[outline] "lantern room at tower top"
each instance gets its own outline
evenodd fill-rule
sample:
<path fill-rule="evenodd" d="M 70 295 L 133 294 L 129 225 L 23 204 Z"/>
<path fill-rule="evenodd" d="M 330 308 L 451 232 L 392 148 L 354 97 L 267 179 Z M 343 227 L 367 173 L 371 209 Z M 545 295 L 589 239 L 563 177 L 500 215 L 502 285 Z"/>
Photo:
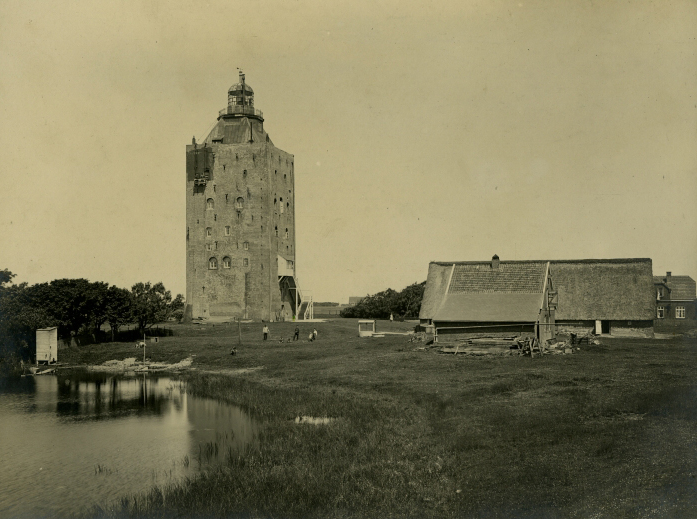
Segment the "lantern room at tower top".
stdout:
<path fill-rule="evenodd" d="M 252 88 L 245 81 L 245 75 L 240 69 L 239 76 L 239 82 L 231 86 L 228 91 L 228 106 L 220 111 L 218 119 L 222 118 L 247 117 L 251 117 L 257 119 L 262 122 L 264 121 L 262 111 L 254 108 L 254 93 Z"/>

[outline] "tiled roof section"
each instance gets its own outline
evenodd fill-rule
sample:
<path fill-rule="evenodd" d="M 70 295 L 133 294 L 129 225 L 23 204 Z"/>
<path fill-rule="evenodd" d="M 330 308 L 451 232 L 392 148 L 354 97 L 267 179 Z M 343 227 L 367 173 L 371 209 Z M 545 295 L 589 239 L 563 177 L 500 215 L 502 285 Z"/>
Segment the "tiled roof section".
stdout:
<path fill-rule="evenodd" d="M 693 300 L 697 298 L 697 286 L 695 280 L 688 276 L 678 275 L 671 275 L 670 277 L 662 276 L 654 276 L 653 278 L 654 284 L 659 283 L 665 284 L 670 290 L 670 300 Z"/>
<path fill-rule="evenodd" d="M 500 262 L 498 268 L 493 269 L 490 262 L 456 264 L 448 291 L 448 293 L 542 293 L 544 286 L 544 280 L 546 269 L 546 262 Z"/>

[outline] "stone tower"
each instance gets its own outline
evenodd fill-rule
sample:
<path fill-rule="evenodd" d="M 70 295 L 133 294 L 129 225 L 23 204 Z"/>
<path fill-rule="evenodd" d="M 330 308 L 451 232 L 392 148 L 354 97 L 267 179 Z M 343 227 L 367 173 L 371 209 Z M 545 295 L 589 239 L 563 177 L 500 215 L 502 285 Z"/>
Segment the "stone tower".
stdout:
<path fill-rule="evenodd" d="M 275 147 L 265 130 L 263 113 L 254 107 L 254 93 L 241 71 L 238 82 L 229 88 L 227 107 L 220 111 L 215 126 L 202 143 L 193 142 L 186 147 L 186 315 L 193 317 L 233 317 L 260 320 L 290 320 L 296 313 L 297 296 L 295 269 L 295 221 L 294 156 Z"/>

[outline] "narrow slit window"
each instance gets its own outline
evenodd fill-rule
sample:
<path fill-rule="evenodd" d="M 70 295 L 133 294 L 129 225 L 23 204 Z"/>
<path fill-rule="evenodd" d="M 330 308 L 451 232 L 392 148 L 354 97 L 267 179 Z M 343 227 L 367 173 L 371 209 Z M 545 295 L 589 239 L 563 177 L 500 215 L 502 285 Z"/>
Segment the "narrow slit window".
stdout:
<path fill-rule="evenodd" d="M 211 227 L 207 227 L 205 231 L 206 233 L 206 237 L 211 237 L 212 235 L 212 229 Z"/>
<path fill-rule="evenodd" d="M 230 236 L 230 228 L 231 230 L 230 226 L 225 226 L 225 234 L 226 236 Z"/>
<path fill-rule="evenodd" d="M 283 198 L 280 198 L 280 203 L 279 210 L 280 208 L 280 212 L 282 215 L 284 211 Z"/>
<path fill-rule="evenodd" d="M 249 260 L 248 258 L 244 258 L 243 261 L 243 266 L 247 267 L 248 265 L 249 267 Z"/>
<path fill-rule="evenodd" d="M 243 249 L 245 250 L 249 250 L 249 242 L 245 241 L 243 244 Z"/>

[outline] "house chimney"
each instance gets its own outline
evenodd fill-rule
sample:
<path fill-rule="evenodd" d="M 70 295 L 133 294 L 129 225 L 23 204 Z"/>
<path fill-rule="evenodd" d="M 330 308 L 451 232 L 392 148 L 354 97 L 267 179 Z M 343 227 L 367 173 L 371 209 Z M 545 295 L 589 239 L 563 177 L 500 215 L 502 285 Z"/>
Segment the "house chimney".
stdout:
<path fill-rule="evenodd" d="M 668 278 L 672 277 L 671 276 L 671 272 L 669 271 L 667 271 L 666 276 Z"/>
<path fill-rule="evenodd" d="M 491 263 L 491 268 L 494 269 L 498 269 L 500 261 L 499 260 L 499 256 L 495 254 L 492 258 Z"/>

